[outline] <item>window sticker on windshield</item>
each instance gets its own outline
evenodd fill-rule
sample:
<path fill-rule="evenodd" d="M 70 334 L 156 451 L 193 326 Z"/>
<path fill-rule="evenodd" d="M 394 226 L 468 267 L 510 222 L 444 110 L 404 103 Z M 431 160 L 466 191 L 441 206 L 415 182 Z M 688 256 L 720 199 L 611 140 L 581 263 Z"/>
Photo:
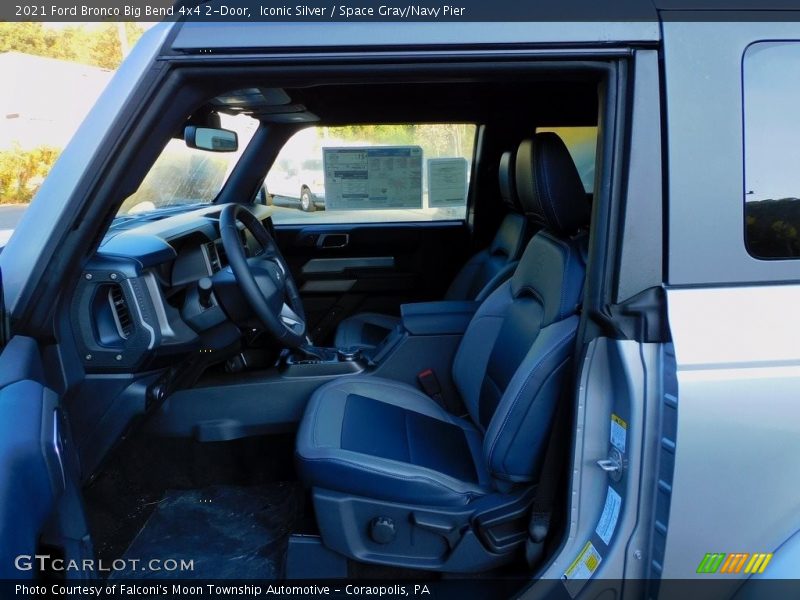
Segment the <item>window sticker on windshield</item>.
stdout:
<path fill-rule="evenodd" d="M 622 501 L 621 497 L 613 488 L 609 486 L 603 511 L 596 529 L 596 533 L 605 544 L 609 545 L 617 524 Z"/>
<path fill-rule="evenodd" d="M 622 453 L 625 453 L 626 449 L 627 423 L 617 415 L 612 413 L 611 418 L 610 443 Z"/>
<path fill-rule="evenodd" d="M 570 596 L 574 598 L 578 595 L 588 581 L 594 574 L 603 558 L 589 540 L 577 557 L 567 569 L 563 575 L 562 580 Z"/>

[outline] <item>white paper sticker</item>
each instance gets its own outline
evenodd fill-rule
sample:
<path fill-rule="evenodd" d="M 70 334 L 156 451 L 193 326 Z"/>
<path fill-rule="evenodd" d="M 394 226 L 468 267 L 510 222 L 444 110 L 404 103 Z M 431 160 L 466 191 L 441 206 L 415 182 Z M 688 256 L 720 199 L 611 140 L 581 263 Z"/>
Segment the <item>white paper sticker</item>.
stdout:
<path fill-rule="evenodd" d="M 610 443 L 622 453 L 624 454 L 626 450 L 627 424 L 624 420 L 615 414 L 612 413 L 611 418 Z"/>
<path fill-rule="evenodd" d="M 609 544 L 616 527 L 622 502 L 621 497 L 613 488 L 609 487 L 608 490 L 604 508 L 597 527 L 596 532 L 606 545 Z"/>
<path fill-rule="evenodd" d="M 432 208 L 438 207 L 465 206 L 468 186 L 467 181 L 468 161 L 464 158 L 437 158 L 427 160 L 428 174 L 428 206 Z"/>
<path fill-rule="evenodd" d="M 587 542 L 577 557 L 567 569 L 562 577 L 565 587 L 572 598 L 576 597 L 577 595 L 596 571 L 602 559 L 602 558 L 591 542 Z"/>

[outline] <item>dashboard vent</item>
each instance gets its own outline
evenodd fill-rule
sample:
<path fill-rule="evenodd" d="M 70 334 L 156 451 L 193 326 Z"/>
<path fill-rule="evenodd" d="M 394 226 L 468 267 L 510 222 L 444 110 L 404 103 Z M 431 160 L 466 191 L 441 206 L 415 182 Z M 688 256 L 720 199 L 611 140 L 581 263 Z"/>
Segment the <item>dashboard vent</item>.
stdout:
<path fill-rule="evenodd" d="M 109 299 L 118 331 L 122 338 L 128 339 L 133 331 L 133 322 L 129 308 L 122 289 L 120 285 L 111 285 L 109 292 Z"/>
<path fill-rule="evenodd" d="M 218 272 L 221 268 L 221 261 L 217 249 L 215 242 L 210 242 L 205 245 L 206 255 L 208 259 L 210 270 L 211 268 L 211 274 Z"/>

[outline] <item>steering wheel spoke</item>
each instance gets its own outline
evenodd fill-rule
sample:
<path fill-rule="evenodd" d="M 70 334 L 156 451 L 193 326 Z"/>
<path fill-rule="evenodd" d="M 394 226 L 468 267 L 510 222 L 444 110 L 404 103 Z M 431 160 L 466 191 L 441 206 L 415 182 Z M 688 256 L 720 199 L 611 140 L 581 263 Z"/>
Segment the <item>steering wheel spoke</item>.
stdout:
<path fill-rule="evenodd" d="M 305 326 L 304 322 L 291 308 L 288 304 L 284 303 L 280 313 L 280 318 L 287 327 L 295 331 L 304 330 Z"/>
<path fill-rule="evenodd" d="M 298 289 L 284 260 L 273 238 L 256 216 L 241 204 L 227 204 L 220 213 L 220 235 L 233 274 L 242 293 L 258 318 L 276 339 L 287 346 L 295 348 L 307 344 L 305 316 Z M 241 223 L 265 249 L 260 256 L 248 258 L 241 243 L 240 232 L 237 223 Z"/>

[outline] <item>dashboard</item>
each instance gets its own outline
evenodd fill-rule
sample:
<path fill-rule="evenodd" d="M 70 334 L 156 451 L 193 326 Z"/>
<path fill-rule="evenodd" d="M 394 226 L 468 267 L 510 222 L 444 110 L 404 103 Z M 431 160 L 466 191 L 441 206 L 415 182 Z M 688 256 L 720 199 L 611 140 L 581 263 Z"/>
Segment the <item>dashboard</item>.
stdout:
<path fill-rule="evenodd" d="M 231 320 L 210 292 L 204 296 L 198 284 L 204 279 L 229 271 L 219 232 L 220 207 L 214 205 L 186 212 L 166 215 L 153 214 L 140 218 L 133 217 L 113 226 L 82 274 L 70 306 L 70 321 L 84 367 L 87 372 L 102 371 L 136 372 L 166 367 L 195 356 L 199 360 L 237 345 L 241 336 L 238 326 Z M 258 252 L 261 246 L 242 228 L 242 243 L 248 256 Z M 269 227 L 270 208 L 258 205 L 247 207 Z"/>

